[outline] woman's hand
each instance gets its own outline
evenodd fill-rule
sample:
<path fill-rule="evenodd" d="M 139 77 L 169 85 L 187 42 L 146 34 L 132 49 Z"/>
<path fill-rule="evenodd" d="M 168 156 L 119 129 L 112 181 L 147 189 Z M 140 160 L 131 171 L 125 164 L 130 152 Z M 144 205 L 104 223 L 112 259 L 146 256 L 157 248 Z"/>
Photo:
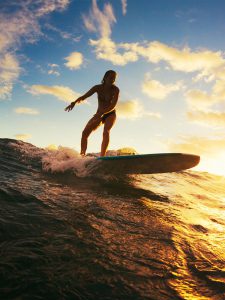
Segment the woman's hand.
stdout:
<path fill-rule="evenodd" d="M 79 98 L 75 101 L 73 103 L 72 101 L 70 105 L 65 108 L 66 109 L 64 110 L 69 112 L 70 111 L 74 108 L 75 104 L 79 103 L 83 100 Z"/>
<path fill-rule="evenodd" d="M 71 104 L 65 108 L 65 111 L 69 111 L 68 112 L 72 110 L 73 109 L 75 105 L 75 101 L 73 102 L 71 102 Z"/>

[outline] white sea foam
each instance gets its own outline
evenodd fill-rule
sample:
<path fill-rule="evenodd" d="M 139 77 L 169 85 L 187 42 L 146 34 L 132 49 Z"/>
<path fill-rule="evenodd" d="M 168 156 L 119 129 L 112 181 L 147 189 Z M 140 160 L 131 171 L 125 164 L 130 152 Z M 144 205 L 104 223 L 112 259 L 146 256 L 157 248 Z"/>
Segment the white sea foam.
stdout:
<path fill-rule="evenodd" d="M 48 150 L 46 154 L 42 157 L 42 167 L 44 171 L 53 173 L 56 172 L 64 172 L 69 170 L 71 171 L 79 177 L 84 177 L 89 175 L 90 173 L 90 167 L 97 163 L 96 158 L 91 156 L 86 156 L 84 157 L 79 154 L 76 150 L 66 147 L 59 146 L 57 150 Z"/>
<path fill-rule="evenodd" d="M 76 150 L 66 147 L 59 146 L 57 150 L 46 150 L 46 155 L 43 156 L 42 161 L 42 166 L 44 171 L 51 172 L 64 172 L 69 170 L 76 174 L 76 176 L 81 177 L 85 177 L 91 175 L 98 176 L 94 172 L 96 169 L 97 164 L 102 163 L 95 158 L 100 156 L 100 153 L 91 153 L 84 157 L 81 156 Z M 137 151 L 132 148 L 127 147 L 117 150 L 110 150 L 107 152 L 107 156 L 114 156 L 126 154 L 132 154 Z M 102 169 L 101 172 L 102 174 Z"/>
<path fill-rule="evenodd" d="M 111 176 L 110 170 L 104 170 L 104 168 L 100 168 L 101 161 L 95 158 L 100 156 L 100 153 L 90 153 L 86 156 L 82 156 L 74 149 L 67 147 L 60 146 L 58 147 L 54 147 L 40 148 L 28 143 L 17 140 L 17 141 L 9 143 L 10 146 L 20 152 L 21 158 L 28 159 L 36 159 L 41 163 L 43 172 L 58 173 L 63 173 L 67 171 L 70 171 L 79 177 L 83 177 L 92 176 L 99 177 Z M 125 147 L 117 150 L 111 150 L 107 151 L 107 156 L 128 155 L 136 154 L 137 153 L 134 149 L 129 147 Z"/>

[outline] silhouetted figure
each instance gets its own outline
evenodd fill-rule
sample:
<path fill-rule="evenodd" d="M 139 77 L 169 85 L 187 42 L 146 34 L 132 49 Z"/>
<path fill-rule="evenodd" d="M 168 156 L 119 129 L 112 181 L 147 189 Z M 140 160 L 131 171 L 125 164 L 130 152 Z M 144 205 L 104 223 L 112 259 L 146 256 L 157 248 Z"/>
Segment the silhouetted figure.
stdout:
<path fill-rule="evenodd" d="M 89 97 L 95 93 L 97 93 L 98 99 L 98 108 L 96 113 L 89 121 L 85 127 L 82 133 L 81 144 L 81 150 L 80 154 L 85 155 L 87 147 L 88 138 L 92 131 L 96 130 L 101 124 L 104 124 L 103 137 L 101 148 L 101 156 L 105 156 L 109 143 L 110 135 L 110 131 L 114 124 L 116 120 L 116 112 L 115 108 L 118 100 L 119 94 L 119 88 L 116 86 L 114 84 L 117 75 L 115 71 L 110 70 L 105 73 L 101 84 L 93 86 L 89 91 L 66 107 L 64 111 L 71 111 L 74 107 L 76 103 L 79 103 Z"/>

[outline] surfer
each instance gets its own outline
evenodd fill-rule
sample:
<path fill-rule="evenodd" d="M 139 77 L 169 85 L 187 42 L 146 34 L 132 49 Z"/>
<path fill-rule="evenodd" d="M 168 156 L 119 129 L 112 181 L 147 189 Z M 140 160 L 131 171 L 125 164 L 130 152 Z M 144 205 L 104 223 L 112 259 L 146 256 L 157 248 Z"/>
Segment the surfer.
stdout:
<path fill-rule="evenodd" d="M 119 94 L 119 88 L 114 84 L 117 75 L 115 71 L 109 69 L 105 74 L 102 80 L 101 84 L 93 86 L 89 91 L 74 101 L 68 106 L 65 109 L 65 111 L 70 111 L 74 108 L 75 104 L 79 103 L 91 96 L 95 93 L 97 93 L 98 101 L 98 107 L 97 111 L 93 117 L 89 120 L 84 129 L 82 133 L 81 144 L 81 150 L 80 154 L 84 156 L 86 152 L 88 140 L 89 135 L 101 125 L 104 124 L 103 134 L 103 138 L 101 146 L 101 156 L 105 156 L 109 144 L 110 136 L 110 131 L 114 124 L 116 120 L 116 112 L 115 108 L 118 100 Z"/>

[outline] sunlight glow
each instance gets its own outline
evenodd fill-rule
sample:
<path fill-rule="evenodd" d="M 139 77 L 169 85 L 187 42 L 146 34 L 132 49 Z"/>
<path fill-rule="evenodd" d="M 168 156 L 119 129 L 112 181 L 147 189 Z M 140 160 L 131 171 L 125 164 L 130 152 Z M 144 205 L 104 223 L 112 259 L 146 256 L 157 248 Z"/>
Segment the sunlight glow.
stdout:
<path fill-rule="evenodd" d="M 225 176 L 225 152 L 223 152 L 212 158 L 206 157 L 202 157 L 201 162 L 195 169 L 196 170 L 200 171 L 204 171 L 215 174 Z"/>

